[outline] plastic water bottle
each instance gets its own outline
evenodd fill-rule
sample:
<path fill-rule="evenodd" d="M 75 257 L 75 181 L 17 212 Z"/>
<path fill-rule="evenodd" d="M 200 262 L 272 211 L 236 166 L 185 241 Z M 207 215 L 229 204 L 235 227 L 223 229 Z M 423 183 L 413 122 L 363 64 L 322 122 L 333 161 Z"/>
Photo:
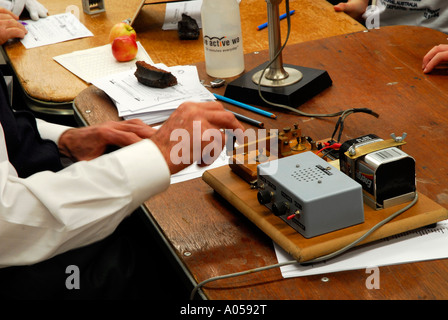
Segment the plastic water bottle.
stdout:
<path fill-rule="evenodd" d="M 243 44 L 239 6 L 240 0 L 203 0 L 201 11 L 201 16 L 204 46 L 204 50 L 207 74 L 213 77 L 222 78 L 232 77 L 241 74 L 244 70 L 244 61 Z"/>

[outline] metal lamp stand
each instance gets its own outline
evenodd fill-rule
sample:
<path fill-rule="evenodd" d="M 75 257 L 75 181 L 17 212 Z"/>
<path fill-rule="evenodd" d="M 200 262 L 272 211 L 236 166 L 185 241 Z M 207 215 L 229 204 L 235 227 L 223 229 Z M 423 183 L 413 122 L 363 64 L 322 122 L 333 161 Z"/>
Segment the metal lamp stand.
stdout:
<path fill-rule="evenodd" d="M 270 61 L 265 63 L 246 73 L 229 83 L 226 88 L 225 96 L 242 102 L 264 106 L 262 105 L 270 106 L 260 96 L 258 90 L 260 89 L 264 98 L 271 102 L 283 104 L 290 106 L 296 107 L 331 85 L 332 81 L 326 71 L 298 66 L 283 64 L 282 53 L 278 54 L 281 48 L 281 41 L 279 11 L 279 5 L 283 0 L 266 0 L 267 4 L 268 20 L 269 54 Z M 269 64 L 269 68 L 264 68 Z"/>

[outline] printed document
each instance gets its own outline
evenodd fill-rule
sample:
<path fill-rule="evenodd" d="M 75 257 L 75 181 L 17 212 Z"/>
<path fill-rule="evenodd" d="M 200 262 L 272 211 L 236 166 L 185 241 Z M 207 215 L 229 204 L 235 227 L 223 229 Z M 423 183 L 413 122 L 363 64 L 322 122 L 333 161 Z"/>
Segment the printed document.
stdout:
<path fill-rule="evenodd" d="M 398 264 L 437 259 L 443 259 L 448 257 L 448 219 L 437 223 L 436 227 L 426 227 L 413 230 L 393 236 L 357 247 L 353 248 L 339 256 L 326 261 L 307 266 L 303 266 L 296 264 L 281 267 L 282 276 L 285 278 L 297 277 L 330 273 L 348 270 L 355 270 Z M 285 262 L 294 259 L 290 256 L 281 248 L 274 243 L 278 262 Z"/>
<path fill-rule="evenodd" d="M 28 32 L 21 41 L 27 50 L 28 49 L 43 46 L 74 39 L 93 36 L 93 34 L 71 13 L 62 13 L 64 14 L 51 15 L 45 18 L 42 18 L 36 21 L 30 20 L 23 21 Z"/>
<path fill-rule="evenodd" d="M 84 50 L 75 51 L 67 54 L 57 56 L 52 58 L 68 70 L 83 80 L 88 83 L 92 83 L 92 81 L 115 73 L 123 72 L 127 70 L 135 70 L 136 61 L 142 60 L 150 64 L 154 63 L 144 48 L 139 41 L 137 41 L 138 49 L 137 55 L 133 60 L 126 62 L 118 62 L 114 57 L 112 53 L 111 44 Z"/>
<path fill-rule="evenodd" d="M 116 106 L 120 117 L 127 119 L 138 118 L 148 124 L 155 124 L 166 120 L 173 111 L 182 103 L 186 101 L 196 101 L 215 100 L 214 96 L 200 83 L 199 77 L 195 66 L 178 66 L 168 67 L 162 64 L 156 64 L 155 66 L 170 72 L 177 78 L 178 84 L 167 88 L 156 88 L 145 86 L 138 81 L 134 74 L 135 69 L 115 74 L 98 79 L 92 82 L 97 87 L 105 92 L 114 102 Z"/>
<path fill-rule="evenodd" d="M 164 23 L 162 27 L 163 30 L 178 30 L 178 23 L 182 18 L 183 13 L 189 16 L 195 20 L 199 28 L 201 28 L 201 12 L 202 0 L 197 0 L 193 1 L 188 1 L 172 3 L 167 3 L 166 6 L 165 18 Z"/>

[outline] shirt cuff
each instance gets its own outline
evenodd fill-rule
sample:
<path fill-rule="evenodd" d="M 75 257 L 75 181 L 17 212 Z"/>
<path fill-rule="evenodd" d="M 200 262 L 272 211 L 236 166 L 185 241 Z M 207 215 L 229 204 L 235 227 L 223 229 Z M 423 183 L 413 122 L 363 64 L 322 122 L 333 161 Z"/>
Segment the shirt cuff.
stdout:
<path fill-rule="evenodd" d="M 165 159 L 156 145 L 150 139 L 146 139 L 115 151 L 114 154 L 118 159 L 125 171 L 132 189 L 133 189 L 133 201 L 139 205 L 153 196 L 166 190 L 170 184 L 170 171 Z"/>
<path fill-rule="evenodd" d="M 36 119 L 36 122 L 40 136 L 44 139 L 47 139 L 52 141 L 58 144 L 59 139 L 63 132 L 64 132 L 69 129 L 72 129 L 72 127 L 57 124 L 51 123 L 45 121 L 40 119 Z"/>

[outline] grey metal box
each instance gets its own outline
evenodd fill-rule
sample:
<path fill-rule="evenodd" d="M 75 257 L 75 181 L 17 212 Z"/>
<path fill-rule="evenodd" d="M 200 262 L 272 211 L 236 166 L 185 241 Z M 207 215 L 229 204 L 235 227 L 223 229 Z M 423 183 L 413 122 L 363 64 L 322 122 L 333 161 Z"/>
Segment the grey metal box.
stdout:
<path fill-rule="evenodd" d="M 364 211 L 362 189 L 361 185 L 312 152 L 306 152 L 261 164 L 257 168 L 257 175 L 259 191 L 259 200 L 289 225 L 305 237 L 310 238 L 364 222 Z M 269 201 L 261 201 L 260 198 L 264 196 L 269 196 Z"/>

